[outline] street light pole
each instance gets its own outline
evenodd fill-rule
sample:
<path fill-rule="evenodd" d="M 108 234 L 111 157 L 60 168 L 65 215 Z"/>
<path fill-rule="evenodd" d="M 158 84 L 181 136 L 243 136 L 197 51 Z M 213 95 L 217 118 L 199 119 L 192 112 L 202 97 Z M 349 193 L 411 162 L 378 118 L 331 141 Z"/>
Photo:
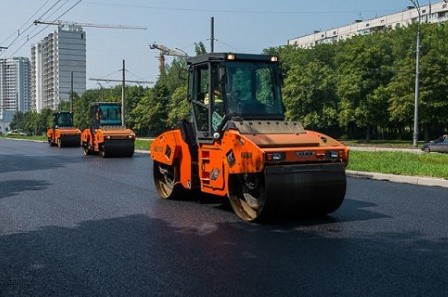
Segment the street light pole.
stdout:
<path fill-rule="evenodd" d="M 419 110 L 418 106 L 419 96 L 419 72 L 420 50 L 420 30 L 421 20 L 420 5 L 418 0 L 410 0 L 412 4 L 416 7 L 418 14 L 417 32 L 416 51 L 416 61 L 415 84 L 415 90 L 414 113 L 414 117 L 413 140 L 413 147 L 416 148 L 418 147 L 418 114 Z"/>

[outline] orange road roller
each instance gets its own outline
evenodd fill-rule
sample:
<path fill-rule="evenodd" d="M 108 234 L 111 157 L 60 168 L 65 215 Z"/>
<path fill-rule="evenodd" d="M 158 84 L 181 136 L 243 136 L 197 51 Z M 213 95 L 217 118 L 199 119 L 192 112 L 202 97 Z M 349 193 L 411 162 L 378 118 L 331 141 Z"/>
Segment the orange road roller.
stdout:
<path fill-rule="evenodd" d="M 281 91 L 282 77 L 277 56 L 224 53 L 212 53 L 186 59 L 189 67 L 188 96 L 192 113 L 191 119 L 179 121 L 177 128 L 163 133 L 154 140 L 150 147 L 151 157 L 154 163 L 153 170 L 154 183 L 161 198 L 167 199 L 178 198 L 194 190 L 228 199 L 237 216 L 246 221 L 253 221 L 293 214 L 314 215 L 328 214 L 337 210 L 344 200 L 346 189 L 346 176 L 345 169 L 348 163 L 349 149 L 333 138 L 318 132 L 306 130 L 300 122 L 285 120 Z"/>
<path fill-rule="evenodd" d="M 58 147 L 75 146 L 80 146 L 80 139 L 81 131 L 77 128 L 74 127 L 73 120 L 73 113 L 66 111 L 62 111 L 58 112 L 53 112 L 53 122 L 52 127 L 47 130 L 47 136 L 49 145 L 53 146 L 57 145 Z"/>
<path fill-rule="evenodd" d="M 134 153 L 135 134 L 132 130 L 127 128 L 123 125 L 121 103 L 101 102 L 91 104 L 91 127 L 84 129 L 81 135 L 81 143 L 84 155 L 98 154 L 102 157 L 132 157 Z"/>

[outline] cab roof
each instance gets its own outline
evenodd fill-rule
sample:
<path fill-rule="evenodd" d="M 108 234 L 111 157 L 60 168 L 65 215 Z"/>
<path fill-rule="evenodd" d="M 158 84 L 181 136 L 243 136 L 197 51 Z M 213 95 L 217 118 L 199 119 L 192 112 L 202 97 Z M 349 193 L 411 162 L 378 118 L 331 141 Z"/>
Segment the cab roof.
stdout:
<path fill-rule="evenodd" d="M 231 53 L 207 53 L 209 54 L 204 54 L 193 57 L 190 57 L 186 59 L 188 65 L 200 64 L 202 63 L 216 61 L 256 61 L 273 62 L 278 62 L 278 58 L 274 61 L 272 58 L 277 56 L 257 54 L 253 54 Z M 233 59 L 230 57 L 233 56 Z"/>

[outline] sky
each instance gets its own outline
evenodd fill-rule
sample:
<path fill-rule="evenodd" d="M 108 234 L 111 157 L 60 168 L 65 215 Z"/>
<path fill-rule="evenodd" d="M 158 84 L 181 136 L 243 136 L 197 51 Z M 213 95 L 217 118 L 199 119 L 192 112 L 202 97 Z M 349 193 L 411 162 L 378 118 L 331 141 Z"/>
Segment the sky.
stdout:
<path fill-rule="evenodd" d="M 57 26 L 34 25 L 33 21 L 37 19 L 53 21 L 58 19 L 71 22 L 145 27 L 147 30 L 133 29 L 118 29 L 85 27 L 87 48 L 87 88 L 99 88 L 99 84 L 91 78 L 121 79 L 122 60 L 126 63 L 126 78 L 130 80 L 142 80 L 155 82 L 159 74 L 158 67 L 158 50 L 150 49 L 149 45 L 155 43 L 185 52 L 190 55 L 194 55 L 195 43 L 202 42 L 210 49 L 211 18 L 214 17 L 214 52 L 260 53 L 267 48 L 285 45 L 289 39 L 309 34 L 316 30 L 325 30 L 353 23 L 357 19 L 365 20 L 405 10 L 408 5 L 412 5 L 411 0 L 321 0 L 317 1 L 303 0 L 199 0 L 182 1 L 176 0 L 0 0 L 0 47 L 9 47 L 0 51 L 0 58 L 21 57 L 30 57 L 31 45 L 39 42 L 47 35 L 55 30 Z M 108 87 L 114 84 L 101 82 L 103 87 Z M 426 5 L 431 1 L 421 0 L 421 6 Z M 168 62 L 173 58 L 166 57 Z"/>

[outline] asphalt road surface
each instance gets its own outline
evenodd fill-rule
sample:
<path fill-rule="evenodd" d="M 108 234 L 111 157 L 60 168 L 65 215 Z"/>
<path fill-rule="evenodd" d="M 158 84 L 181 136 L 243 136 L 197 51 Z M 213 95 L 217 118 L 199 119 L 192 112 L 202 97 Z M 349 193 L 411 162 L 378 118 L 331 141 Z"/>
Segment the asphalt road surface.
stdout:
<path fill-rule="evenodd" d="M 245 223 L 239 220 L 227 206 L 203 198 L 188 201 L 165 201 L 158 198 L 152 180 L 152 163 L 148 155 L 136 153 L 133 158 L 102 159 L 97 156 L 83 157 L 80 148 L 50 148 L 48 144 L 0 139 L 0 296 L 448 296 L 448 189 L 352 178 L 348 178 L 348 191 L 343 206 L 333 214 L 324 218 L 286 220 L 268 224 Z"/>

